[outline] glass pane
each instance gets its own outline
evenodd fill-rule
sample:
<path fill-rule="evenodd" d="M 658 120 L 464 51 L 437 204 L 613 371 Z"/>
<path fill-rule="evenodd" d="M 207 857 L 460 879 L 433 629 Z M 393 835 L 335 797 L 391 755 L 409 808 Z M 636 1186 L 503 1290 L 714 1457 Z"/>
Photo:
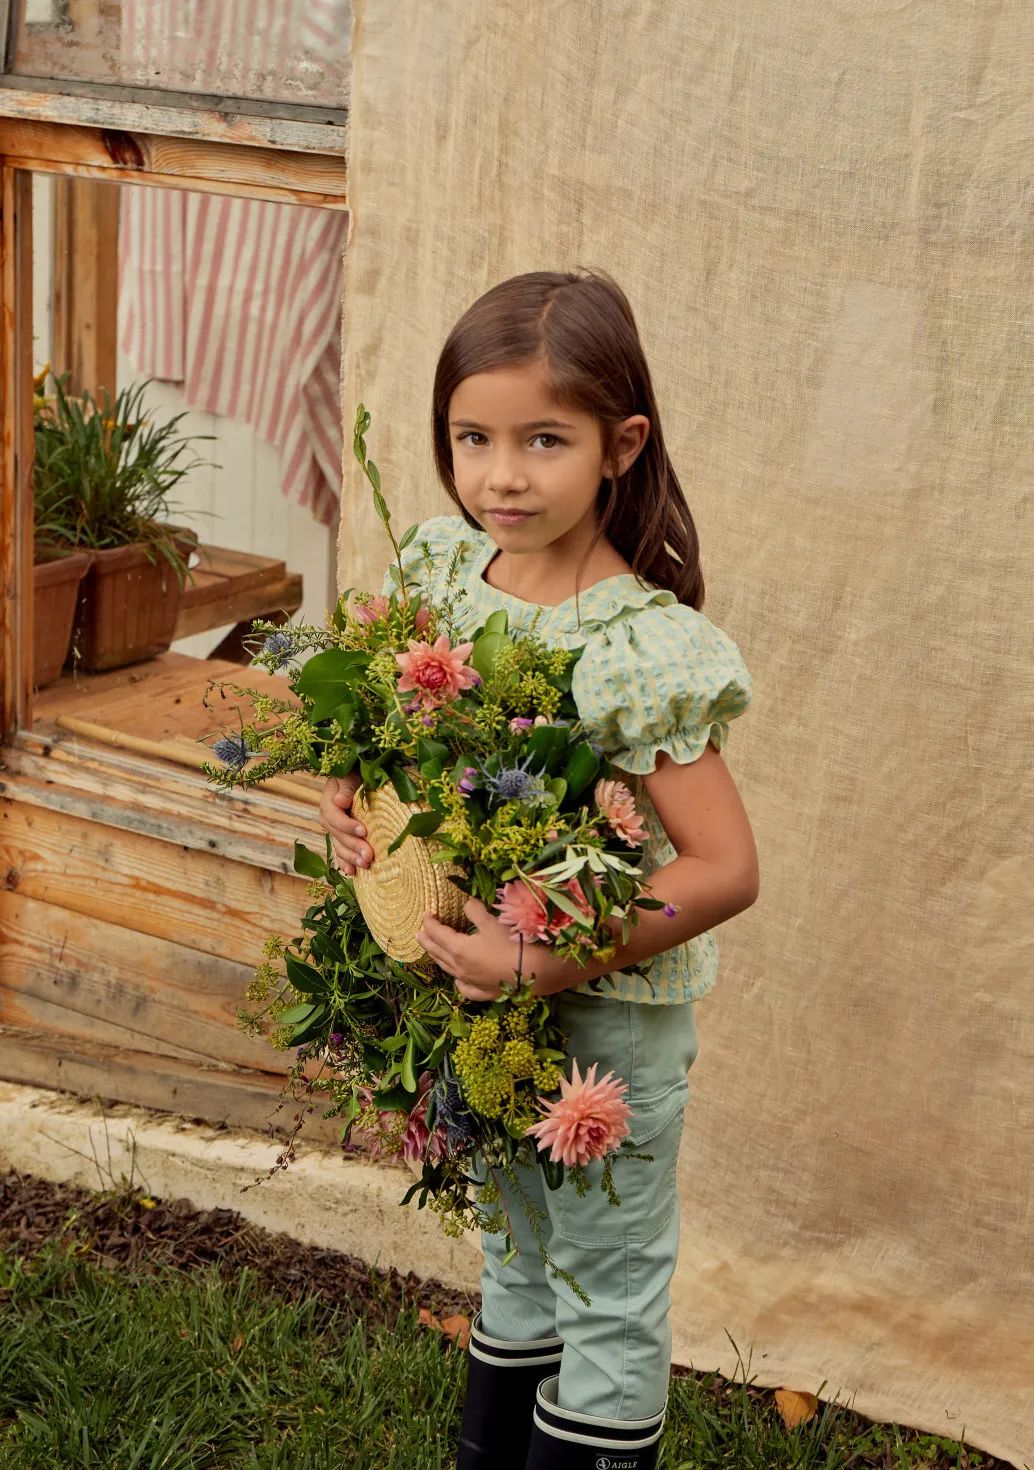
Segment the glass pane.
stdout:
<path fill-rule="evenodd" d="M 99 742 L 195 768 L 219 734 L 240 732 L 233 701 L 203 704 L 209 678 L 284 690 L 284 679 L 246 668 L 251 620 L 320 622 L 335 597 L 334 560 L 342 448 L 340 400 L 340 271 L 347 217 L 317 208 L 38 175 L 33 180 L 33 290 L 36 552 L 36 628 L 54 633 L 55 646 L 34 669 L 36 728 L 55 738 Z M 40 603 L 76 556 L 87 565 L 61 601 Z M 146 549 L 163 540 L 190 568 L 184 584 Z"/>
<path fill-rule="evenodd" d="M 25 0 L 16 34 L 12 72 L 26 76 L 340 108 L 347 105 L 351 11 L 349 0 Z"/>

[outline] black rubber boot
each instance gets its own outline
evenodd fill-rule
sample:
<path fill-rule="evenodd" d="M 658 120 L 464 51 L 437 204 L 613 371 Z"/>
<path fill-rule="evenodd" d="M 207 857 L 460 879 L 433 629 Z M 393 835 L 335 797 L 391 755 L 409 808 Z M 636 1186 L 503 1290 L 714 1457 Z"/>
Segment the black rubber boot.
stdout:
<path fill-rule="evenodd" d="M 525 1470 L 655 1470 L 666 1408 L 649 1419 L 623 1420 L 599 1418 L 559 1409 L 556 1404 L 558 1377 L 550 1377 L 539 1384 L 533 1418 L 534 1422 Z"/>
<path fill-rule="evenodd" d="M 557 1372 L 561 1360 L 562 1341 L 558 1336 L 531 1341 L 508 1342 L 488 1337 L 481 1331 L 481 1316 L 479 1312 L 472 1321 L 469 1345 L 468 1380 L 461 1425 L 457 1470 L 524 1470 L 531 1433 L 536 1390 L 542 1379 Z"/>

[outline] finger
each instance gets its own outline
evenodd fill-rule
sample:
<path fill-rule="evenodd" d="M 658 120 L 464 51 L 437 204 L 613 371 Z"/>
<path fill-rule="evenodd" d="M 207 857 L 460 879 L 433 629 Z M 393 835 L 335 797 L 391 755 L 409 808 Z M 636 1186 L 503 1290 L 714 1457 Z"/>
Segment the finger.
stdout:
<path fill-rule="evenodd" d="M 497 999 L 497 993 L 494 989 L 488 990 L 481 987 L 476 983 L 455 978 L 455 987 L 465 999 L 475 1002 L 482 1002 L 491 1001 Z"/>
<path fill-rule="evenodd" d="M 485 921 L 493 917 L 490 911 L 482 901 L 472 897 L 464 904 L 463 911 L 466 918 L 477 928 Z"/>

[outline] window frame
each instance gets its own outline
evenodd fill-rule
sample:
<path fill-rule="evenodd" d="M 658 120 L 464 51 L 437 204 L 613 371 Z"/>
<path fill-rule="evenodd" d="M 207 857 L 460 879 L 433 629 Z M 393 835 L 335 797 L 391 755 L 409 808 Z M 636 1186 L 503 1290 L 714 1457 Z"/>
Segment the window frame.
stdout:
<path fill-rule="evenodd" d="M 66 118 L 27 116 L 22 108 L 10 109 L 11 99 L 24 101 L 27 94 L 0 89 L 0 489 L 0 746 L 8 765 L 11 748 L 32 739 L 32 498 L 31 489 L 32 413 L 32 215 L 31 182 L 33 172 L 273 200 L 347 210 L 347 168 L 340 129 L 334 129 L 335 150 L 315 148 L 316 134 L 308 133 L 304 148 L 268 137 L 259 143 L 250 131 L 230 142 L 225 131 L 226 117 L 212 118 L 202 110 L 169 117 L 167 110 L 136 103 L 110 104 L 112 126 L 97 126 L 95 104 L 65 94 Z"/>

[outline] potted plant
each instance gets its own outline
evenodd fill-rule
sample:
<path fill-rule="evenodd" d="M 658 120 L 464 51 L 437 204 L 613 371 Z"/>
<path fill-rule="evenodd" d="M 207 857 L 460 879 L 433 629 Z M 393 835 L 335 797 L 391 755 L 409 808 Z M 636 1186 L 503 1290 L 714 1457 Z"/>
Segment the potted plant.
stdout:
<path fill-rule="evenodd" d="M 197 543 L 196 532 L 170 522 L 172 492 L 182 477 L 204 463 L 193 451 L 193 443 L 204 437 L 179 434 L 180 413 L 161 424 L 147 417 L 142 398 L 150 380 L 124 388 L 113 398 L 106 390 L 99 400 L 87 392 L 75 397 L 67 393 L 64 381 L 53 376 L 54 392 L 35 416 L 34 494 L 39 516 L 53 518 L 52 543 L 90 554 L 90 563 L 79 592 L 72 639 L 74 665 L 92 671 L 113 669 L 163 653 L 172 641 L 191 550 Z"/>

